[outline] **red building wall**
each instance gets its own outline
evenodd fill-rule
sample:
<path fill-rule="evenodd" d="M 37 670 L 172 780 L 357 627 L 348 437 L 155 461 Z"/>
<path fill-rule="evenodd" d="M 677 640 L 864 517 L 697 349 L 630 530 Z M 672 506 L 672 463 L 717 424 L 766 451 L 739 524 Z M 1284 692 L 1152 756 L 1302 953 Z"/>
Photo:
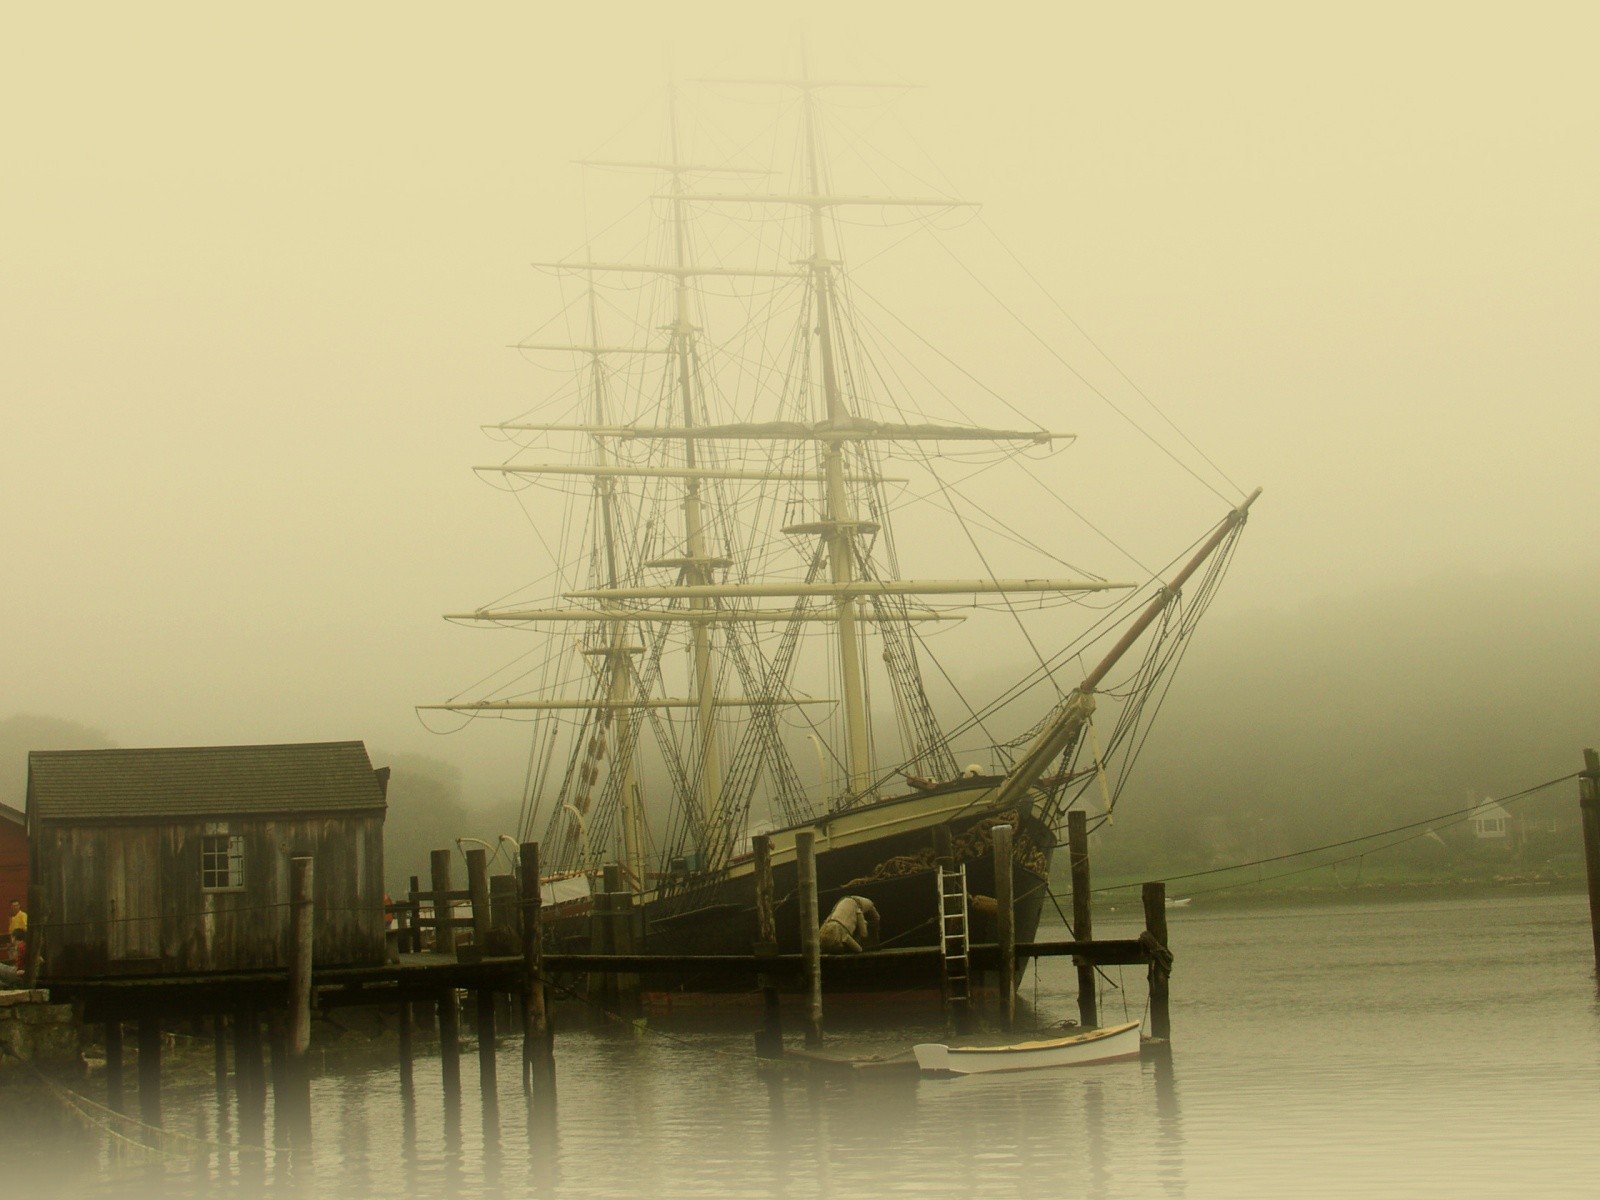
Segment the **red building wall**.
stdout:
<path fill-rule="evenodd" d="M 29 854 L 27 834 L 20 814 L 0 804 L 0 932 L 4 931 L 4 922 L 9 919 L 10 901 L 16 899 L 27 905 Z"/>

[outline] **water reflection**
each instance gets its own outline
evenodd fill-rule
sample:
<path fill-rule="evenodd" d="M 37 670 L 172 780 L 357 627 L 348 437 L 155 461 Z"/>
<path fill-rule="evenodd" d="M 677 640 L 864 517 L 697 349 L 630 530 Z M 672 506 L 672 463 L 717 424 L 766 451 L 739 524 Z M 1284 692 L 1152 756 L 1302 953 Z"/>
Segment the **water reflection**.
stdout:
<path fill-rule="evenodd" d="M 554 1196 L 559 1180 L 559 1152 L 557 1110 L 557 1075 L 554 1064 L 538 1056 L 524 1062 L 527 1118 L 527 1159 L 530 1194 L 536 1197 Z"/>
<path fill-rule="evenodd" d="M 1176 1050 L 1157 1047 L 1140 1063 L 960 1080 L 757 1073 L 749 1046 L 759 1007 L 699 1019 L 657 1018 L 646 1031 L 563 1025 L 553 1072 L 538 1085 L 486 1095 L 470 1069 L 463 1093 L 447 1100 L 437 1047 L 419 1037 L 414 1074 L 402 1074 L 392 1031 L 314 1082 L 315 1143 L 284 1154 L 228 1148 L 273 1145 L 278 1132 L 249 1069 L 248 1031 L 232 1094 L 216 1095 L 210 1054 L 197 1055 L 187 1083 L 176 1066 L 166 1105 L 167 1128 L 192 1135 L 199 1149 L 151 1168 L 85 1148 L 85 1133 L 64 1123 L 53 1171 L 21 1173 L 20 1196 L 192 1198 L 211 1195 L 546 1197 L 561 1195 L 817 1197 L 910 1196 L 1259 1197 L 1592 1195 L 1588 1134 L 1600 1117 L 1600 1024 L 1581 897 L 1534 900 L 1174 916 L 1171 936 L 1186 952 L 1175 983 Z M 939 1034 L 936 1016 L 925 1023 L 844 1029 L 829 1042 L 833 1053 L 885 1054 Z M 1037 1025 L 1074 1013 L 1075 981 L 1069 961 L 1038 976 Z M 0 1126 L 34 1145 L 44 1138 L 7 1106 L 13 1082 L 0 1077 Z M 495 1061 L 499 1078 L 517 1078 L 521 1046 L 510 1038 Z M 72 1084 L 99 1101 L 106 1083 L 99 1078 Z M 1493 1040 L 1496 1054 L 1459 1054 Z"/>
<path fill-rule="evenodd" d="M 1145 1048 L 1145 1058 L 1152 1066 L 1158 1135 L 1156 1161 L 1158 1165 L 1158 1175 L 1168 1195 L 1184 1195 L 1184 1144 L 1174 1064 L 1174 1050 L 1170 1041 L 1153 1041 Z"/>

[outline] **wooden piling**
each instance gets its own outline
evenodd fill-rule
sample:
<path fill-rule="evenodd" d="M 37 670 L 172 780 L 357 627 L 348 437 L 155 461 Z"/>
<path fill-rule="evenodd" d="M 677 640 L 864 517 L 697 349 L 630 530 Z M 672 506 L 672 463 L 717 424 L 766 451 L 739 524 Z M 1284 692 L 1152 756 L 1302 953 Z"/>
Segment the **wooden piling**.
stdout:
<path fill-rule="evenodd" d="M 1006 1030 L 1014 1027 L 1017 983 L 1016 958 L 1014 872 L 1013 867 L 1013 830 L 1010 825 L 1000 824 L 992 827 L 991 834 L 994 864 L 995 896 L 997 909 L 996 934 L 1000 957 L 999 980 L 1002 1020 Z"/>
<path fill-rule="evenodd" d="M 757 938 L 753 951 L 757 956 L 777 954 L 777 935 L 775 889 L 771 859 L 771 839 L 766 835 L 758 835 L 752 838 L 756 894 Z M 761 1025 L 755 1036 L 757 1056 L 764 1058 L 778 1058 L 782 1056 L 782 1030 L 779 996 L 776 977 L 770 972 L 764 971 L 758 975 L 758 985 L 762 993 L 763 1013 Z"/>
<path fill-rule="evenodd" d="M 288 1033 L 290 1054 L 296 1060 L 303 1060 L 308 1052 L 310 1043 L 314 924 L 314 860 L 308 856 L 298 856 L 291 860 L 290 960 L 289 968 L 290 1000 Z"/>
<path fill-rule="evenodd" d="M 609 912 L 611 925 L 610 944 L 612 953 L 631 956 L 642 949 L 636 940 L 638 910 L 634 907 L 634 893 L 624 890 L 610 892 Z M 635 973 L 624 972 L 614 975 L 617 1011 L 630 1018 L 637 1015 L 642 1007 L 642 977 Z"/>
<path fill-rule="evenodd" d="M 1153 953 L 1148 970 L 1150 1021 L 1150 1036 L 1162 1040 L 1170 1039 L 1169 984 L 1170 958 L 1165 904 L 1166 891 L 1164 882 L 1157 881 L 1144 883 L 1142 895 L 1146 931 L 1159 953 Z"/>
<path fill-rule="evenodd" d="M 614 934 L 613 913 L 613 899 L 620 884 L 620 867 L 612 863 L 603 868 L 600 890 L 592 895 L 589 925 L 590 931 L 590 952 L 596 954 L 613 954 L 617 951 L 612 940 Z M 615 1010 L 617 1003 L 617 980 L 614 974 L 603 972 L 590 972 L 587 981 L 587 992 L 590 1002 L 607 1011 Z"/>
<path fill-rule="evenodd" d="M 113 1019 L 106 1022 L 104 1030 L 104 1041 L 106 1062 L 105 1071 L 107 1107 L 119 1113 L 124 1112 L 123 1031 L 120 1019 Z"/>
<path fill-rule="evenodd" d="M 410 929 L 409 946 L 401 946 L 413 953 L 421 952 L 422 946 L 420 912 L 420 899 L 421 893 L 419 876 L 414 875 L 409 877 L 409 893 L 408 898 L 411 904 L 409 925 Z"/>
<path fill-rule="evenodd" d="M 1592 936 L 1597 976 L 1600 976 L 1600 756 L 1595 749 L 1585 749 L 1584 754 L 1585 768 L 1580 780 L 1580 806 Z"/>
<path fill-rule="evenodd" d="M 521 914 L 520 929 L 523 965 L 524 1017 L 524 1088 L 541 1087 L 548 1077 L 551 1057 L 550 1031 L 544 986 L 541 926 L 540 855 L 538 842 L 523 842 L 519 848 L 519 880 L 521 895 Z"/>
<path fill-rule="evenodd" d="M 453 922 L 454 907 L 452 899 L 451 864 L 452 852 L 446 848 L 430 852 L 430 868 L 435 937 L 435 950 L 440 953 L 456 954 L 456 937 Z"/>
<path fill-rule="evenodd" d="M 1079 808 L 1068 812 L 1068 832 L 1072 914 L 1072 937 L 1079 941 L 1092 941 L 1092 899 L 1086 813 Z M 1075 961 L 1078 986 L 1079 1023 L 1082 1028 L 1098 1027 L 1097 982 L 1095 966 L 1078 957 Z"/>
<path fill-rule="evenodd" d="M 162 1034 L 159 1018 L 152 1012 L 141 1012 L 138 1019 L 138 1067 L 140 1118 L 145 1125 L 156 1127 L 161 1126 L 161 1056 Z"/>
<path fill-rule="evenodd" d="M 487 852 L 480 846 L 466 851 L 470 908 L 473 931 L 474 956 L 480 958 L 486 952 L 492 926 L 492 915 L 490 909 L 490 890 L 487 857 Z"/>
<path fill-rule="evenodd" d="M 797 860 L 800 931 L 808 1000 L 805 1042 L 808 1047 L 815 1048 L 822 1044 L 823 1030 L 818 894 L 815 849 L 815 833 L 809 829 L 797 833 L 795 838 Z"/>
<path fill-rule="evenodd" d="M 282 1034 L 282 1043 L 274 1042 L 274 1090 L 277 1114 L 286 1122 L 287 1141 L 299 1147 L 308 1143 L 310 1134 L 310 1086 L 308 1057 L 311 1037 L 312 982 L 314 939 L 314 862 L 310 856 L 295 856 L 291 861 L 290 955 L 289 974 L 290 993 L 288 1019 Z"/>
<path fill-rule="evenodd" d="M 437 1006 L 443 1092 L 447 1105 L 459 1105 L 461 1081 L 460 1074 L 460 1020 L 458 996 L 454 988 L 447 988 L 440 992 L 437 1001 Z"/>
<path fill-rule="evenodd" d="M 518 945 L 517 933 L 518 921 L 518 891 L 515 876 L 511 874 L 494 874 L 489 880 L 490 914 L 490 950 L 494 955 L 514 954 Z"/>

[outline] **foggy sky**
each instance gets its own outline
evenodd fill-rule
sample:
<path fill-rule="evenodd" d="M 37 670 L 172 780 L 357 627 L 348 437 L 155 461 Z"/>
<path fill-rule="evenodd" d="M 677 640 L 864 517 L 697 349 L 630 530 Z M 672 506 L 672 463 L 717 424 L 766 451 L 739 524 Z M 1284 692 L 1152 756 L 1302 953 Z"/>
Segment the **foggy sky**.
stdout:
<path fill-rule="evenodd" d="M 128 745 L 356 738 L 461 762 L 477 791 L 516 788 L 527 727 L 485 722 L 450 740 L 423 732 L 410 706 L 444 698 L 527 646 L 439 620 L 525 584 L 548 568 L 517 506 L 468 470 L 498 456 L 477 427 L 518 413 L 560 381 L 503 348 L 548 317 L 557 293 L 525 264 L 581 246 L 585 218 L 576 156 L 653 152 L 666 73 L 768 75 L 793 66 L 798 26 L 764 6 L 683 4 L 554 12 L 549 6 L 157 6 L 12 9 L 0 82 L 6 410 L 0 607 L 8 653 L 0 711 L 48 712 L 104 727 Z M 1218 612 L 1270 610 L 1463 572 L 1539 576 L 1600 571 L 1594 452 L 1600 441 L 1593 16 L 1580 4 L 1470 9 L 1447 5 L 985 6 L 981 25 L 968 7 L 814 4 L 808 35 L 817 72 L 918 80 L 878 129 L 891 156 L 932 160 L 1115 361 L 1237 482 L 1266 488 Z M 920 251 L 870 268 L 897 312 L 1046 424 L 1083 434 L 1050 468 L 1067 496 L 1153 564 L 1177 552 L 1225 510 L 931 256 Z M 1098 385 L 1188 462 L 1194 457 L 989 244 L 978 238 L 970 259 Z M 1033 511 L 1016 522 L 1114 576 L 1130 568 L 1081 529 Z M 937 559 L 906 546 L 913 574 L 940 575 Z"/>

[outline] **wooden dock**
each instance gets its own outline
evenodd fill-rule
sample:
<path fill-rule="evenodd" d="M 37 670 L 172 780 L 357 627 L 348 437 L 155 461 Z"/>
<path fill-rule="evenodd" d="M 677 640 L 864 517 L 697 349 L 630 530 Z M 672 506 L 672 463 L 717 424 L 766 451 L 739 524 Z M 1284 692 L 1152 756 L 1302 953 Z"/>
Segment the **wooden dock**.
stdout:
<path fill-rule="evenodd" d="M 590 953 L 544 951 L 538 845 L 521 846 L 518 877 L 489 878 L 483 850 L 467 851 L 469 888 L 452 889 L 447 852 L 434 855 L 431 889 L 392 906 L 400 922 L 398 961 L 360 966 L 314 964 L 312 862 L 297 858 L 285 934 L 291 951 L 287 968 L 49 979 L 54 997 L 77 1005 L 84 1021 L 105 1026 L 107 1106 L 124 1112 L 124 1024 L 137 1029 L 139 1119 L 154 1129 L 161 1123 L 161 1022 L 179 1014 L 196 1025 L 211 1016 L 219 1100 L 227 1086 L 230 1040 L 240 1112 L 256 1119 L 265 1109 L 269 1078 L 276 1110 L 291 1147 L 311 1136 L 306 1053 L 312 1013 L 363 1005 L 396 1014 L 401 1090 L 411 1091 L 416 1026 L 436 1027 L 445 1104 L 460 1103 L 463 997 L 470 1001 L 484 1101 L 495 1102 L 498 1036 L 517 1024 L 522 1028 L 524 1089 L 535 1106 L 554 1096 L 553 988 L 615 1017 L 648 981 L 700 976 L 746 984 L 762 1011 L 752 1022 L 755 1058 L 768 1066 L 855 1073 L 907 1071 L 900 1058 L 863 1060 L 821 1053 L 823 981 L 848 992 L 852 978 L 881 978 L 886 967 L 900 965 L 925 978 L 940 978 L 949 964 L 946 945 L 868 949 L 855 954 L 820 954 L 813 906 L 802 906 L 802 952 L 778 953 L 770 877 L 758 883 L 758 936 L 747 954 L 658 954 L 633 950 L 633 941 L 600 928 Z M 1166 978 L 1172 960 L 1165 946 L 1162 884 L 1147 885 L 1145 931 L 1139 939 L 1014 941 L 1013 922 L 999 921 L 1000 941 L 963 945 L 963 968 L 1013 982 L 1031 959 L 1070 956 L 1091 984 L 1097 967 L 1144 964 L 1152 974 L 1153 1026 L 1165 1036 Z M 779 1000 L 782 990 L 805 998 L 805 1052 L 785 1045 Z M 946 1012 L 952 1027 L 970 1020 L 968 993 L 945 988 Z M 617 917 L 608 895 L 592 916 L 598 927 Z M 1014 1005 L 1001 1000 L 1000 1021 L 1009 1029 Z M 460 901 L 471 904 L 471 918 L 454 915 Z M 430 926 L 435 949 L 418 950 Z M 996 855 L 1007 854 L 1009 838 L 996 838 Z M 802 874 L 812 847 L 801 841 Z M 758 839 L 756 861 L 771 867 Z M 459 945 L 461 930 L 471 930 L 472 942 Z M 601 986 L 567 986 L 587 978 Z"/>

